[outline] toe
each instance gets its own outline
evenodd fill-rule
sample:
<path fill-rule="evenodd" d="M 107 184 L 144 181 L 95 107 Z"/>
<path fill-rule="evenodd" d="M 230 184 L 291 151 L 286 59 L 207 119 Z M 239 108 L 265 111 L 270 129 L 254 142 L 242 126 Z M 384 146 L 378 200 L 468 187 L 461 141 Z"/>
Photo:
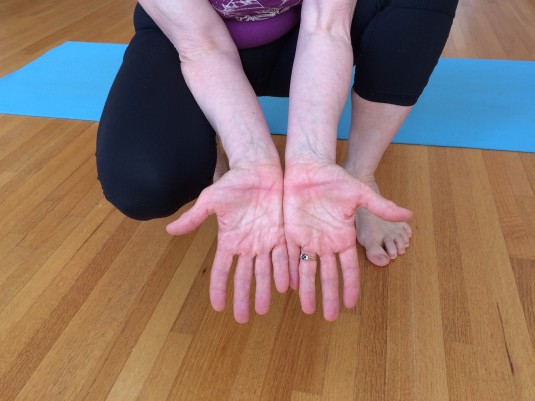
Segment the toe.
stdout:
<path fill-rule="evenodd" d="M 405 223 L 402 224 L 403 229 L 408 236 L 408 238 L 411 238 L 413 233 L 411 228 L 409 224 Z"/>
<path fill-rule="evenodd" d="M 401 236 L 399 237 L 394 239 L 394 242 L 396 246 L 397 252 L 399 255 L 403 255 L 405 253 L 406 243 L 402 237 Z"/>
<path fill-rule="evenodd" d="M 396 245 L 393 240 L 389 238 L 385 238 L 384 243 L 387 254 L 390 256 L 390 259 L 396 259 L 396 258 L 398 254 Z"/>
<path fill-rule="evenodd" d="M 404 247 L 407 248 L 409 246 L 410 238 L 406 231 L 402 230 L 401 234 L 400 232 L 400 237 L 404 244 Z"/>
<path fill-rule="evenodd" d="M 371 247 L 366 247 L 366 253 L 367 257 L 374 265 L 378 266 L 383 267 L 389 264 L 390 260 L 389 256 L 381 246 Z"/>

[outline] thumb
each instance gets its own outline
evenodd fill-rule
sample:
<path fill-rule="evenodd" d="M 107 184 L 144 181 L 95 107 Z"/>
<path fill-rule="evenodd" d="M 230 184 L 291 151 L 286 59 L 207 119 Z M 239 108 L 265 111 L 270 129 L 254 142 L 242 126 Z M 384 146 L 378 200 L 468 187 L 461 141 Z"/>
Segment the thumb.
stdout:
<path fill-rule="evenodd" d="M 384 198 L 362 182 L 355 180 L 355 186 L 354 190 L 356 191 L 357 206 L 366 208 L 372 213 L 384 220 L 393 222 L 406 221 L 412 217 L 412 213 L 410 210 L 400 207 L 393 202 Z"/>
<path fill-rule="evenodd" d="M 206 201 L 207 195 L 204 190 L 200 195 L 196 202 L 189 210 L 185 212 L 175 221 L 167 225 L 166 229 L 169 234 L 174 235 L 183 235 L 191 232 L 198 228 L 205 219 L 212 213 L 208 206 L 208 202 Z"/>

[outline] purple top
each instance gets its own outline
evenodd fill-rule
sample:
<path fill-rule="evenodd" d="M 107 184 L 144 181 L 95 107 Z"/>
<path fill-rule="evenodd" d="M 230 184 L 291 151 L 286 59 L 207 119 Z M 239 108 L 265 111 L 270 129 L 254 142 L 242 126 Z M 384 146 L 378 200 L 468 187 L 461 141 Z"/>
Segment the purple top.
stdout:
<path fill-rule="evenodd" d="M 297 7 L 303 0 L 209 0 L 214 8 L 224 20 L 231 35 L 237 47 L 240 49 L 260 46 L 271 42 L 283 36 L 296 26 L 300 18 L 300 7 Z"/>

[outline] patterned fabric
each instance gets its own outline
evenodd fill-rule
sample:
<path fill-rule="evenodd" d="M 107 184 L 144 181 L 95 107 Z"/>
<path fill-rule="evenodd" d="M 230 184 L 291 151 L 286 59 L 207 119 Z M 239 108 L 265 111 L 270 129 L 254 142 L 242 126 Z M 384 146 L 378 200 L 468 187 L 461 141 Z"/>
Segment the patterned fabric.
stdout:
<path fill-rule="evenodd" d="M 239 21 L 257 21 L 266 20 L 288 11 L 290 8 L 300 4 L 303 0 L 209 0 L 216 11 L 225 19 L 233 19 Z"/>

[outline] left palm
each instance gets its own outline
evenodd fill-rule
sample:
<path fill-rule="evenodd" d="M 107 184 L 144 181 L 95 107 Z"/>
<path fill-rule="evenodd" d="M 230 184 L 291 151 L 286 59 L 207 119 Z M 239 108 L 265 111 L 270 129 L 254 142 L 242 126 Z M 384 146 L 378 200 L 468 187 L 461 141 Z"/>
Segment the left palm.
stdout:
<path fill-rule="evenodd" d="M 273 273 L 277 289 L 282 292 L 286 291 L 288 284 L 287 252 L 284 234 L 282 207 L 282 171 L 280 165 L 263 165 L 253 168 L 236 168 L 229 171 L 219 180 L 201 193 L 195 205 L 167 227 L 169 234 L 182 235 L 195 229 L 211 214 L 216 214 L 218 222 L 218 243 L 210 278 L 210 296 L 213 307 L 217 310 L 223 310 L 225 306 L 227 282 L 234 256 L 239 256 L 234 277 L 234 313 L 237 321 L 246 322 L 249 318 L 249 298 L 253 273 L 256 277 L 255 310 L 259 313 L 266 313 L 269 307 L 271 292 L 271 277 Z"/>
<path fill-rule="evenodd" d="M 358 206 L 366 207 L 373 213 L 386 220 L 399 221 L 408 219 L 411 213 L 378 195 L 366 185 L 355 179 L 338 165 L 310 163 L 287 166 L 284 182 L 284 224 L 290 262 L 290 278 L 293 289 L 298 287 L 304 313 L 313 313 L 315 309 L 315 277 L 317 262 L 313 260 L 299 260 L 300 253 L 319 256 L 321 260 L 321 275 L 324 317 L 329 320 L 335 320 L 339 310 L 338 287 L 338 275 L 336 253 L 339 257 L 343 276 L 343 297 L 345 306 L 351 308 L 357 303 L 359 288 L 358 260 L 356 247 L 355 212 Z"/>

